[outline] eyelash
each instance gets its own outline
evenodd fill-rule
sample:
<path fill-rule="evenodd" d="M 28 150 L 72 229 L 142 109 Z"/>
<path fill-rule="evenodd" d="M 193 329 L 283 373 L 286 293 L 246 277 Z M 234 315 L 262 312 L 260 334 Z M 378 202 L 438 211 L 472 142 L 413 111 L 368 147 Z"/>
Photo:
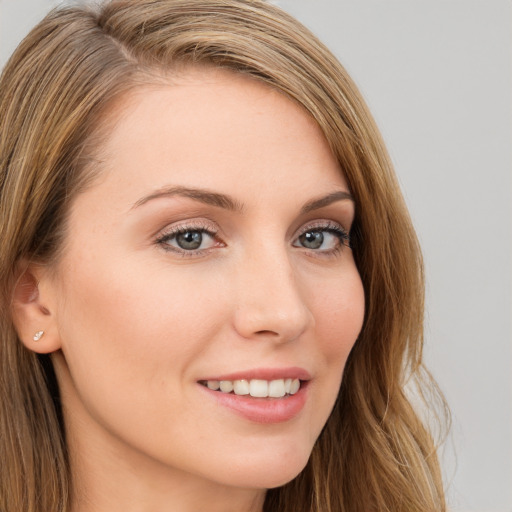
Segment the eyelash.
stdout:
<path fill-rule="evenodd" d="M 338 223 L 331 221 L 318 221 L 304 226 L 294 240 L 298 240 L 302 236 L 309 232 L 326 232 L 334 236 L 338 239 L 339 243 L 335 248 L 328 250 L 318 250 L 310 249 L 311 253 L 318 257 L 334 257 L 338 255 L 340 251 L 342 251 L 344 247 L 350 248 L 350 233 Z M 301 246 L 304 250 L 309 248 Z"/>
<path fill-rule="evenodd" d="M 216 239 L 218 231 L 211 228 L 211 225 L 200 224 L 196 225 L 191 225 L 172 227 L 156 239 L 156 243 L 162 247 L 165 251 L 172 252 L 183 257 L 191 257 L 208 254 L 214 247 L 224 246 L 223 242 L 216 241 L 214 246 L 206 249 L 188 250 L 171 246 L 168 242 L 174 239 L 181 234 L 192 233 L 200 233 L 209 237 L 213 240 Z M 295 238 L 294 242 L 298 240 L 302 236 L 309 232 L 326 232 L 334 236 L 339 240 L 339 244 L 334 249 L 324 250 L 309 249 L 303 246 L 294 246 L 302 249 L 309 250 L 317 256 L 326 257 L 335 256 L 345 247 L 351 247 L 349 232 L 343 228 L 340 224 L 330 221 L 318 222 L 304 226 Z"/>
<path fill-rule="evenodd" d="M 168 242 L 174 239 L 181 234 L 192 233 L 200 233 L 203 235 L 207 235 L 215 241 L 218 231 L 211 228 L 211 225 L 200 224 L 196 225 L 192 224 L 193 225 L 187 225 L 172 227 L 156 239 L 156 243 L 162 247 L 165 251 L 172 252 L 183 257 L 191 257 L 201 255 L 203 255 L 208 252 L 213 248 L 193 250 L 187 250 L 171 246 Z M 219 246 L 218 241 L 215 246 Z"/>

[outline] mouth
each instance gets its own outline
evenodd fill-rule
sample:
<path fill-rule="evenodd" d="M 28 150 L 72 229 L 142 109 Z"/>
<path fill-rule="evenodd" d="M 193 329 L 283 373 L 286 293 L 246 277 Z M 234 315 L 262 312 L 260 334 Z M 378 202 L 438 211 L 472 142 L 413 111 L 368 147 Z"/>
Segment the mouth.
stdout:
<path fill-rule="evenodd" d="M 282 398 L 294 395 L 307 383 L 297 378 L 282 378 L 273 380 L 253 379 L 221 380 L 202 380 L 198 383 L 211 390 L 226 394 L 232 394 L 240 396 L 250 396 L 256 398 Z"/>
<path fill-rule="evenodd" d="M 295 367 L 267 368 L 256 368 L 237 371 L 233 373 L 212 375 L 197 381 L 199 388 L 204 391 L 204 396 L 249 421 L 253 423 L 266 424 L 281 424 L 286 423 L 299 415 L 308 401 L 310 385 L 312 381 L 312 375 L 302 367 L 294 366 Z"/>

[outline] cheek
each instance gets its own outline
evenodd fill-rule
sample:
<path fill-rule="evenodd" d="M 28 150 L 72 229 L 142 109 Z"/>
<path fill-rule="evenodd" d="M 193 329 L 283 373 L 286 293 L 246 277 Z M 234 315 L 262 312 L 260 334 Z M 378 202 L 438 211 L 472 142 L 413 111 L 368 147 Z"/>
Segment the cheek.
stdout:
<path fill-rule="evenodd" d="M 319 290 L 318 286 L 310 287 L 310 309 L 313 314 L 315 322 L 315 331 L 314 342 L 316 347 L 317 363 L 317 378 L 313 380 L 310 390 L 313 399 L 312 404 L 310 431 L 311 435 L 310 441 L 312 446 L 320 434 L 326 423 L 337 399 L 347 359 L 359 335 L 363 324 L 365 300 L 362 282 L 354 263 L 344 268 L 344 272 L 323 281 L 324 286 Z"/>
<path fill-rule="evenodd" d="M 347 359 L 360 333 L 364 318 L 364 292 L 361 279 L 354 265 L 352 271 L 344 275 L 343 279 L 329 281 L 329 286 L 315 297 L 314 310 L 316 325 L 316 340 L 320 348 L 319 375 L 322 375 L 315 386 L 317 393 L 316 408 L 318 412 L 317 423 L 314 432 L 319 435 L 327 420 L 337 399 Z"/>
<path fill-rule="evenodd" d="M 330 365 L 343 365 L 361 330 L 364 317 L 364 292 L 361 280 L 356 270 L 348 275 L 344 276 L 343 280 L 331 282 L 327 289 L 316 297 L 314 308 L 317 332 L 322 344 L 324 354 Z"/>
<path fill-rule="evenodd" d="M 61 294 L 64 298 L 59 306 L 59 326 L 65 359 L 75 385 L 83 400 L 92 403 L 95 396 L 103 396 L 109 407 L 115 407 L 123 395 L 144 400 L 175 388 L 187 376 L 191 364 L 220 326 L 218 311 L 223 305 L 211 299 L 210 287 L 216 284 L 181 272 L 171 272 L 168 266 L 147 262 L 145 258 L 118 258 L 113 255 L 102 256 L 95 261 L 82 260 L 75 252 L 73 268 L 64 268 Z"/>
<path fill-rule="evenodd" d="M 60 305 L 60 328 L 66 367 L 61 384 L 70 396 L 69 401 L 77 418 L 85 414 L 133 444 L 146 443 L 149 451 L 158 452 L 157 441 L 162 442 L 155 433 L 170 433 L 180 429 L 194 431 L 195 411 L 190 411 L 189 383 L 194 370 L 194 364 L 210 350 L 211 342 L 223 326 L 222 311 L 226 309 L 222 301 L 212 295 L 212 288 L 217 286 L 215 279 L 209 281 L 180 272 L 172 273 L 167 269 L 137 263 L 138 272 L 131 272 L 129 261 L 115 267 L 107 265 L 77 265 L 78 270 L 67 275 L 63 282 L 62 296 L 67 298 Z M 155 447 L 148 447 L 150 443 L 143 435 L 148 429 L 147 418 L 151 418 Z M 177 426 L 174 416 L 177 410 L 182 412 L 182 420 Z"/>
<path fill-rule="evenodd" d="M 148 268 L 131 273 L 125 264 L 121 266 L 89 269 L 85 266 L 64 281 L 66 285 L 63 295 L 67 299 L 62 305 L 62 318 L 66 323 L 72 318 L 72 324 L 63 324 L 63 336 L 70 349 L 79 349 L 81 344 L 86 347 L 89 354 L 96 348 L 101 354 L 95 354 L 99 360 L 106 359 L 108 354 L 122 353 L 122 358 L 117 361 L 116 368 L 121 366 L 125 359 L 146 360 L 157 366 L 165 359 L 155 357 L 156 353 L 166 357 L 191 356 L 201 348 L 198 344 L 220 326 L 221 301 L 212 296 L 211 289 L 215 287 L 215 282 L 191 278 L 181 273 L 170 273 L 168 269 L 157 270 Z M 138 269 L 144 269 L 145 265 L 140 265 Z"/>

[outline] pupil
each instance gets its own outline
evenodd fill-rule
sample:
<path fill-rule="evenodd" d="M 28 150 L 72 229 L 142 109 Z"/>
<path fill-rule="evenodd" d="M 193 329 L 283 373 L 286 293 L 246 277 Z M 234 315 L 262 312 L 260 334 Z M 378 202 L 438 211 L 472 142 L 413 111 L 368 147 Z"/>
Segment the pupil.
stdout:
<path fill-rule="evenodd" d="M 310 232 L 307 232 L 300 236 L 300 240 L 303 246 L 307 248 L 314 249 L 318 249 L 323 243 L 324 239 L 324 235 L 319 231 L 314 231 Z"/>
<path fill-rule="evenodd" d="M 179 247 L 186 250 L 194 250 L 200 247 L 202 240 L 202 233 L 197 231 L 187 231 L 189 232 L 179 233 L 176 237 L 176 241 Z"/>

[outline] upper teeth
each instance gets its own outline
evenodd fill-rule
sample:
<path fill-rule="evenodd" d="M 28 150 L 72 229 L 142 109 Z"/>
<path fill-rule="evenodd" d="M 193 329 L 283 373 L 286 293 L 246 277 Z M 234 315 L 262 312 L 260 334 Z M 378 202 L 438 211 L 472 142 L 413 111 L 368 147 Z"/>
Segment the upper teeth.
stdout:
<path fill-rule="evenodd" d="M 300 387 L 300 379 L 279 379 L 270 381 L 257 379 L 248 380 L 242 379 L 240 380 L 230 381 L 224 380 L 220 381 L 214 380 L 210 380 L 206 381 L 206 385 L 209 389 L 226 393 L 234 392 L 237 395 L 249 395 L 253 397 L 270 397 L 277 398 L 285 396 L 287 394 L 296 394 Z"/>

